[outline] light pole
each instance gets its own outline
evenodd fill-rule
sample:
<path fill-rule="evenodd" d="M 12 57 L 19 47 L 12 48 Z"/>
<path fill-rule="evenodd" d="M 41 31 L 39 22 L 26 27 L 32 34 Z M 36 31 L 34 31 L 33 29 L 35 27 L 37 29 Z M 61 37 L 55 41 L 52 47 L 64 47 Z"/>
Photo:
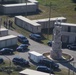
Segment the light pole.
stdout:
<path fill-rule="evenodd" d="M 26 11 L 25 12 L 26 14 L 25 14 L 27 18 L 27 2 L 29 0 L 25 0 L 26 2 Z"/>
<path fill-rule="evenodd" d="M 49 39 L 49 33 L 50 27 L 50 23 L 51 11 L 51 7 L 52 3 L 50 1 L 50 3 L 49 7 L 50 5 L 49 10 L 49 15 L 48 26 L 48 31 L 47 36 L 48 34 L 47 38 Z"/>
<path fill-rule="evenodd" d="M 0 31 L 1 29 L 2 19 L 1 17 L 0 20 Z M 0 37 L 1 35 L 1 31 L 0 32 Z"/>

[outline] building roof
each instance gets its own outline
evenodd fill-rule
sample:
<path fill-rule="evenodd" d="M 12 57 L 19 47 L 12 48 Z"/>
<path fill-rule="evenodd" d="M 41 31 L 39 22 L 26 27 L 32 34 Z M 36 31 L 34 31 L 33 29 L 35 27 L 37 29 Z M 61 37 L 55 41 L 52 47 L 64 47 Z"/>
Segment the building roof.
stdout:
<path fill-rule="evenodd" d="M 0 31 L 6 31 L 9 30 L 5 28 L 1 28 Z"/>
<path fill-rule="evenodd" d="M 15 16 L 15 17 L 20 19 L 34 26 L 41 26 L 41 25 L 33 21 L 26 18 L 22 16 Z"/>
<path fill-rule="evenodd" d="M 64 23 L 58 22 L 54 24 L 58 24 L 62 26 L 75 26 L 76 28 L 76 24 L 70 23 Z"/>
<path fill-rule="evenodd" d="M 27 1 L 34 2 L 39 2 L 36 0 L 29 0 Z"/>
<path fill-rule="evenodd" d="M 4 36 L 0 37 L 0 41 L 13 38 L 14 38 L 18 37 L 13 35 L 7 35 L 9 36 Z"/>
<path fill-rule="evenodd" d="M 62 20 L 66 20 L 66 18 L 64 17 L 56 17 L 54 18 L 50 18 L 50 21 Z M 49 18 L 44 18 L 46 19 L 40 19 L 34 20 L 32 21 L 39 22 L 49 21 Z"/>
<path fill-rule="evenodd" d="M 16 4 L 7 4 L 1 5 L 5 7 L 10 7 L 21 6 L 25 6 L 26 4 L 26 3 L 20 3 Z M 27 6 L 28 5 L 37 5 L 34 3 L 27 3 Z"/>
<path fill-rule="evenodd" d="M 49 75 L 49 73 L 40 72 L 35 70 L 30 69 L 26 69 L 24 70 L 18 73 L 21 73 L 19 74 L 30 75 Z"/>

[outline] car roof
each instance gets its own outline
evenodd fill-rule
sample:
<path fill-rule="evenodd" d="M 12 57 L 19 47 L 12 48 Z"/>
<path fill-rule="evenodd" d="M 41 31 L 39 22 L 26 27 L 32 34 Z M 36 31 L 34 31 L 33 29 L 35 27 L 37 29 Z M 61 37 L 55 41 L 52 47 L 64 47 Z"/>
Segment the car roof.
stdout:
<path fill-rule="evenodd" d="M 10 48 L 3 48 L 0 50 L 8 50 L 12 48 Z"/>
<path fill-rule="evenodd" d="M 19 46 L 27 46 L 27 44 L 22 44 Z"/>
<path fill-rule="evenodd" d="M 53 61 L 45 58 L 43 59 L 42 58 L 42 62 L 44 60 L 46 61 L 53 62 Z"/>
<path fill-rule="evenodd" d="M 24 59 L 21 57 L 13 57 L 16 59 Z"/>
<path fill-rule="evenodd" d="M 20 35 L 17 36 L 21 37 L 26 37 L 24 35 L 20 34 Z"/>
<path fill-rule="evenodd" d="M 39 67 L 42 68 L 49 68 L 46 66 L 37 66 L 38 69 Z"/>
<path fill-rule="evenodd" d="M 31 35 L 40 36 L 40 35 L 35 33 L 31 33 Z"/>

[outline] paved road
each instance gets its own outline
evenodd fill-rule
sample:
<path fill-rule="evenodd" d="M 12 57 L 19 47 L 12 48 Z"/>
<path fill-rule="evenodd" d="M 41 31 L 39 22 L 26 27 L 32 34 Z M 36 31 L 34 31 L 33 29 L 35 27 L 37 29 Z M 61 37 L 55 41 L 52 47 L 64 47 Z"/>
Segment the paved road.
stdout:
<path fill-rule="evenodd" d="M 30 43 L 29 51 L 36 51 L 40 53 L 49 52 L 50 52 L 51 48 L 51 47 L 44 45 L 40 43 L 34 41 L 28 38 Z M 9 58 L 12 60 L 13 57 L 18 56 L 22 57 L 28 60 L 28 51 L 23 53 L 18 53 L 15 55 L 7 56 Z M 76 51 L 66 49 L 62 49 L 62 51 L 71 55 L 74 57 L 74 62 L 76 62 Z M 71 69 L 72 70 L 76 69 L 76 68 L 72 66 L 73 65 L 66 63 L 68 64 L 62 63 L 59 64 L 61 68 L 65 67 L 66 69 L 66 67 Z M 13 31 L 8 30 L 10 31 L 9 32 L 10 34 L 19 35 L 19 34 Z M 7 59 L 6 56 L 2 56 L 0 57 L 4 57 L 2 58 Z M 76 71 L 75 70 L 75 72 L 76 72 Z"/>

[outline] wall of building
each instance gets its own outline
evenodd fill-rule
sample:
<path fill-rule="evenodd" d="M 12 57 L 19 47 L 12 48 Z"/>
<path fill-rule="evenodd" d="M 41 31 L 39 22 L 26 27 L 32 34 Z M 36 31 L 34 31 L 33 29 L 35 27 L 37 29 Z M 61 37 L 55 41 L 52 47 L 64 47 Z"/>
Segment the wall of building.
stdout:
<path fill-rule="evenodd" d="M 35 12 L 39 9 L 38 8 L 35 3 L 27 3 L 27 5 L 26 7 L 26 3 L 23 3 L 19 4 L 12 4 L 6 5 L 2 5 L 4 15 L 5 14 L 16 14 L 25 13 L 25 14 L 29 12 Z"/>
<path fill-rule="evenodd" d="M 8 29 L 2 28 L 0 30 L 0 37 L 8 35 Z"/>
<path fill-rule="evenodd" d="M 0 37 L 0 48 L 11 46 L 18 44 L 17 43 L 17 36 L 11 35 L 6 36 Z"/>
<path fill-rule="evenodd" d="M 63 28 L 61 29 L 62 31 L 61 30 L 62 40 L 61 38 L 62 42 L 63 43 L 75 43 L 76 41 L 76 24 L 71 23 L 67 23 L 61 22 L 62 23 L 58 22 L 56 23 L 55 24 L 55 25 L 59 25 Z"/>
<path fill-rule="evenodd" d="M 31 32 L 36 33 L 41 33 L 41 25 L 30 20 L 22 16 L 15 16 L 15 24 Z"/>

